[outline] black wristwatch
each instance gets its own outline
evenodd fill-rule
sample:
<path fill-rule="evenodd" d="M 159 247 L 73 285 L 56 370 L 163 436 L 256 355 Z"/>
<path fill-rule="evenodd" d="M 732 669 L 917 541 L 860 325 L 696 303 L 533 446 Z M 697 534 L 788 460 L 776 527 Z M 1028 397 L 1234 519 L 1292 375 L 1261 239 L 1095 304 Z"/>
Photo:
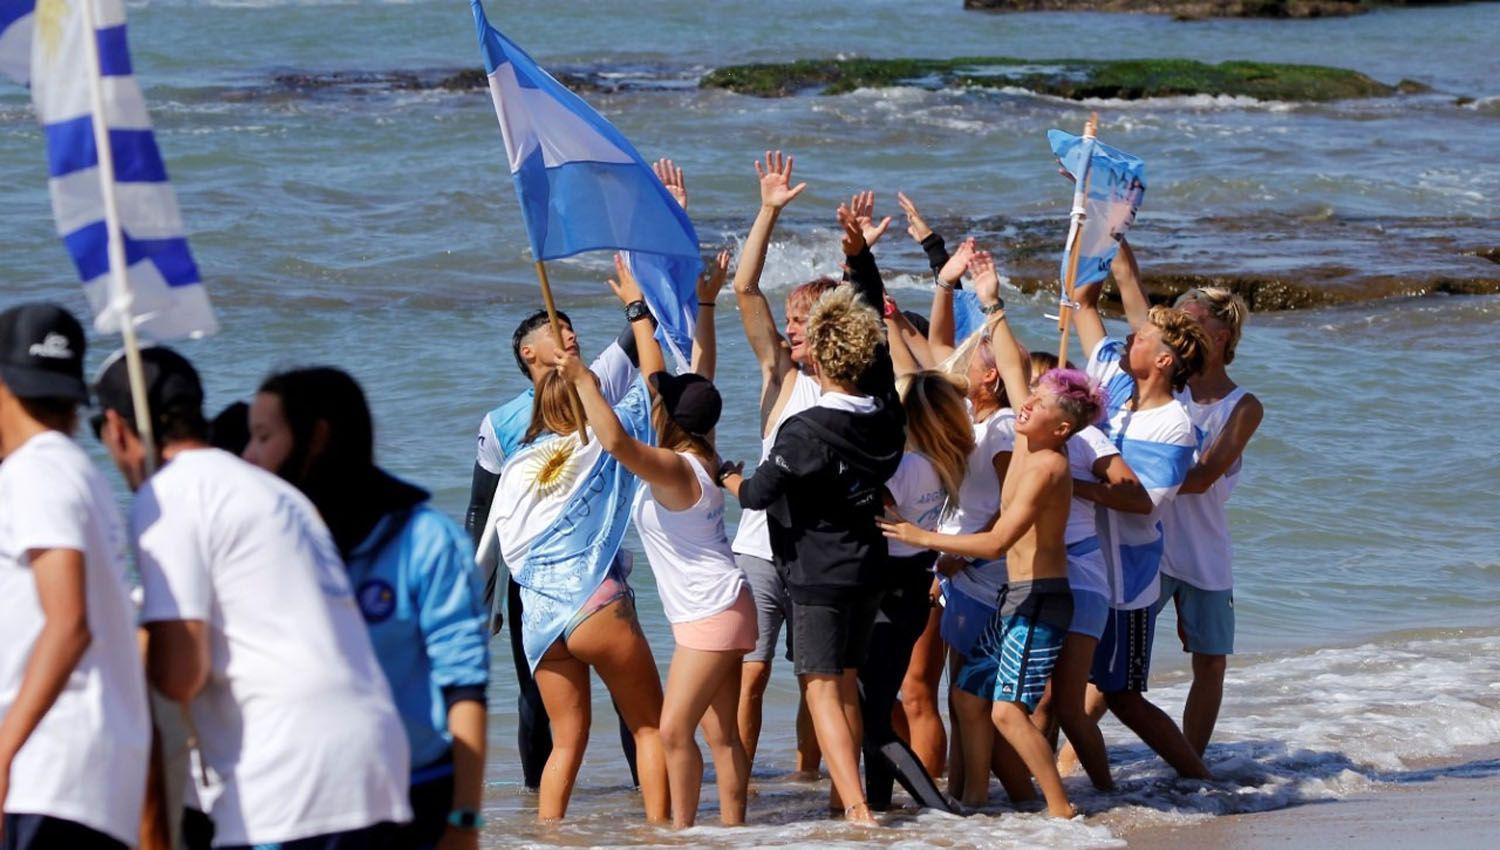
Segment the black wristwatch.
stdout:
<path fill-rule="evenodd" d="M 651 314 L 649 308 L 644 300 L 636 300 L 625 306 L 625 315 L 628 321 L 632 323 L 644 319 L 650 318 Z"/>
<path fill-rule="evenodd" d="M 981 310 L 984 315 L 988 316 L 1001 311 L 1004 309 L 1004 304 L 1003 299 L 997 299 L 996 303 L 989 305 L 982 305 Z"/>

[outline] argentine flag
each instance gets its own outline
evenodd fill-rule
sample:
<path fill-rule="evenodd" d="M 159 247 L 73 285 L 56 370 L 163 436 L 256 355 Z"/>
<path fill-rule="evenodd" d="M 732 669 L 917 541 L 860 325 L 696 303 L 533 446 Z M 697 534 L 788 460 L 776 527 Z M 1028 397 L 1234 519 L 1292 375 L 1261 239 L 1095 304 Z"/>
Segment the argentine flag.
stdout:
<path fill-rule="evenodd" d="M 498 554 L 521 589 L 523 650 L 532 669 L 605 578 L 618 556 L 639 482 L 593 435 L 585 445 L 576 433 L 565 436 L 548 433 L 522 445 L 507 457 L 492 504 L 478 558 L 481 568 L 498 568 Z M 638 377 L 613 410 L 627 433 L 642 442 L 652 443 L 651 398 L 643 378 Z"/>
<path fill-rule="evenodd" d="M 95 314 L 95 328 L 102 333 L 120 332 L 123 315 L 130 315 L 137 331 L 149 339 L 166 340 L 207 335 L 217 330 L 217 323 L 190 250 L 174 193 L 154 137 L 143 95 L 133 76 L 126 35 L 125 11 L 120 0 L 0 0 L 0 72 L 31 88 L 33 104 L 47 140 L 50 193 L 57 230 L 77 270 Z M 93 122 L 98 117 L 106 124 L 114 171 L 113 192 L 122 233 L 129 292 L 115 292 L 111 278 L 103 183 Z M 94 50 L 97 54 L 103 116 L 94 115 Z"/>
<path fill-rule="evenodd" d="M 628 140 L 589 105 L 543 70 L 526 53 L 490 25 L 479 0 L 473 0 L 472 7 L 488 79 L 534 260 L 561 259 L 588 250 L 624 250 L 665 342 L 681 365 L 686 363 L 697 313 L 696 282 L 702 266 L 697 236 L 690 220 Z"/>
<path fill-rule="evenodd" d="M 1079 241 L 1079 261 L 1074 288 L 1082 288 L 1102 281 L 1108 276 L 1111 263 L 1118 249 L 1117 237 L 1129 230 L 1145 191 L 1145 165 L 1141 159 L 1097 141 L 1053 129 L 1048 132 L 1048 141 L 1054 155 L 1075 180 L 1087 180 L 1088 193 L 1084 203 L 1085 217 L 1081 231 L 1075 236 Z M 1067 280 L 1070 245 L 1063 250 L 1059 280 Z"/>

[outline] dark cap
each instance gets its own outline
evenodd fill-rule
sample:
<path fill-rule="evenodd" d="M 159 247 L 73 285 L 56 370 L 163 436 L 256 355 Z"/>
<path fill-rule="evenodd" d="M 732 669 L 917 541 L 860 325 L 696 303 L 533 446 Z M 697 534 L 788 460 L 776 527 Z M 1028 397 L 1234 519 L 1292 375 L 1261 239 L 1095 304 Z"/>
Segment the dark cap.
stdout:
<path fill-rule="evenodd" d="M 666 372 L 657 372 L 651 376 L 652 385 L 660 398 L 668 416 L 679 426 L 691 435 L 706 438 L 718 422 L 722 412 L 722 399 L 720 393 L 710 380 L 695 373 L 672 375 Z"/>
<path fill-rule="evenodd" d="M 17 398 L 57 398 L 83 403 L 88 400 L 88 390 L 83 378 L 83 363 L 86 341 L 82 326 L 66 309 L 51 303 L 31 303 L 14 307 L 0 314 L 0 378 Z"/>
<path fill-rule="evenodd" d="M 144 348 L 140 351 L 147 398 L 154 422 L 164 411 L 187 408 L 201 412 L 204 394 L 197 371 L 184 357 L 169 348 L 154 346 Z M 135 423 L 133 402 L 126 359 L 122 350 L 109 357 L 99 372 L 94 387 L 100 409 L 113 409 L 130 422 Z"/>

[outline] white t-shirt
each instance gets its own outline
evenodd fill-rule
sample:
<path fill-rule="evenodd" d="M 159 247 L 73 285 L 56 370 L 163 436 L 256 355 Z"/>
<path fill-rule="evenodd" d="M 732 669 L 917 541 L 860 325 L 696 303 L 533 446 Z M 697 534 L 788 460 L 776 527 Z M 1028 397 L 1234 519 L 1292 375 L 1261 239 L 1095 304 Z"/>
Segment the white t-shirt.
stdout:
<path fill-rule="evenodd" d="M 190 706 L 210 780 L 205 786 L 195 770 L 198 796 L 216 826 L 215 844 L 276 843 L 411 818 L 407 795 L 409 756 L 406 736 L 334 543 L 312 504 L 298 490 L 276 477 L 217 449 L 196 449 L 179 453 L 141 488 L 133 505 L 132 522 L 145 594 L 143 621 L 198 620 L 207 624 L 211 667 L 208 682 Z"/>
<path fill-rule="evenodd" d="M 1095 503 L 1074 495 L 1071 501 L 1068 524 L 1065 530 L 1065 542 L 1069 548 L 1068 571 L 1070 586 L 1075 590 L 1085 590 L 1109 597 L 1108 567 L 1099 546 Z M 1093 471 L 1098 460 L 1120 454 L 1113 443 L 1097 427 L 1088 426 L 1069 439 L 1067 446 L 1071 477 L 1077 480 L 1097 482 L 1102 480 Z"/>
<path fill-rule="evenodd" d="M 1165 536 L 1165 549 L 1161 567 L 1162 572 L 1204 590 L 1218 591 L 1233 589 L 1232 549 L 1226 505 L 1238 481 L 1243 458 L 1241 457 L 1202 494 L 1179 494 L 1167 507 L 1162 517 Z M 1186 405 L 1194 427 L 1198 445 L 1194 458 L 1195 465 L 1221 435 L 1231 415 L 1245 395 L 1244 388 L 1237 388 L 1216 403 L 1202 404 L 1193 401 L 1190 390 L 1186 388 L 1176 396 Z"/>
<path fill-rule="evenodd" d="M 665 614 L 670 623 L 684 623 L 706 618 L 730 608 L 748 585 L 744 574 L 735 563 L 725 531 L 724 519 L 725 495 L 702 467 L 702 462 L 692 454 L 681 452 L 696 476 L 702 492 L 695 505 L 681 511 L 670 511 L 662 507 L 643 482 L 636 496 L 633 520 L 654 574 Z"/>
<path fill-rule="evenodd" d="M 930 459 L 918 452 L 906 451 L 897 470 L 885 485 L 895 504 L 895 512 L 915 525 L 926 530 L 935 530 L 942 516 L 946 502 L 946 492 L 936 468 Z M 888 544 L 889 556 L 893 558 L 908 557 L 926 551 L 901 541 L 889 540 Z"/>
<path fill-rule="evenodd" d="M 938 527 L 940 532 L 950 534 L 970 534 L 987 529 L 1000 508 L 1002 484 L 994 468 L 994 459 L 997 454 L 1014 451 L 1015 415 L 1011 408 L 1002 408 L 983 421 L 973 423 L 975 449 L 971 452 L 965 478 L 960 488 L 959 505 L 952 506 Z M 968 565 L 952 577 L 951 584 L 971 597 L 988 605 L 996 605 L 1001 589 L 1008 583 L 1004 558 Z"/>
<path fill-rule="evenodd" d="M 86 617 L 92 640 L 56 700 L 16 755 L 11 768 L 8 797 L 2 801 L 5 813 L 46 815 L 78 823 L 134 846 L 137 841 L 150 747 L 150 724 L 143 668 L 136 638 L 136 613 L 126 579 L 126 535 L 108 483 L 71 438 L 49 430 L 31 438 L 0 463 L 0 595 L 5 611 L 0 617 L 0 717 L 10 711 L 44 620 L 28 555 L 30 550 L 67 549 L 84 553 Z"/>
<path fill-rule="evenodd" d="M 1121 610 L 1139 609 L 1154 604 L 1160 593 L 1159 573 L 1164 546 L 1161 516 L 1166 505 L 1172 501 L 1191 467 L 1196 441 L 1188 410 L 1177 400 L 1140 412 L 1129 406 L 1135 383 L 1119 364 L 1126 351 L 1123 342 L 1105 338 L 1093 349 L 1088 365 L 1088 373 L 1102 384 L 1106 394 L 1108 419 L 1102 428 L 1148 493 L 1154 506 L 1149 516 L 1110 510 L 1098 512 L 1102 549 L 1111 568 L 1112 605 Z"/>
<path fill-rule="evenodd" d="M 1103 480 L 1095 474 L 1094 467 L 1099 459 L 1118 455 L 1119 451 L 1108 437 L 1097 427 L 1089 426 L 1074 434 L 1067 442 L 1067 451 L 1072 479 L 1097 483 Z M 1069 520 L 1065 532 L 1065 543 L 1071 545 L 1097 535 L 1095 503 L 1074 494 L 1070 506 Z"/>
<path fill-rule="evenodd" d="M 767 433 L 763 436 L 761 462 L 768 458 L 780 427 L 789 418 L 818 404 L 821 396 L 821 387 L 816 379 L 799 370 L 795 374 L 794 386 L 785 405 Z M 732 548 L 734 553 L 754 557 L 766 561 L 773 561 L 768 526 L 764 511 L 752 510 L 742 510 Z"/>

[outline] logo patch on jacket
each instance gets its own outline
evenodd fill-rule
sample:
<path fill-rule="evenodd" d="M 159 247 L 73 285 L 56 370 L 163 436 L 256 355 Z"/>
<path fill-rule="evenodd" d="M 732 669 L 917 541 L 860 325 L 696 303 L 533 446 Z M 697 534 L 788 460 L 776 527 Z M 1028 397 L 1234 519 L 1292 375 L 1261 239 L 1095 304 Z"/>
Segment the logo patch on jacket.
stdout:
<path fill-rule="evenodd" d="M 370 579 L 360 584 L 356 595 L 362 615 L 368 623 L 379 623 L 385 621 L 394 613 L 396 606 L 396 595 L 393 587 L 388 583 L 379 579 Z"/>

